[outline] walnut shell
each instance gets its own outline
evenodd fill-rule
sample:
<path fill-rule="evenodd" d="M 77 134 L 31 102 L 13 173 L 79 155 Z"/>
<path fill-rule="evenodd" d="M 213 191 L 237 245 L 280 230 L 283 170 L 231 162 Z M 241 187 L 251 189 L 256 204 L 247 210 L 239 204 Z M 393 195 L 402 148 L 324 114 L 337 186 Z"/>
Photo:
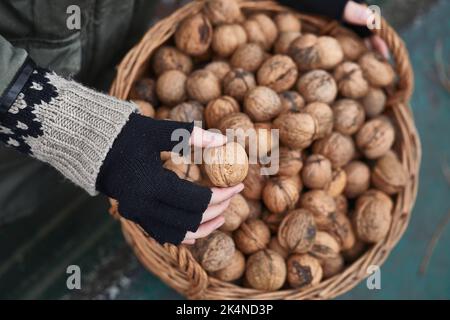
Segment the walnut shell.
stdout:
<path fill-rule="evenodd" d="M 383 90 L 375 87 L 370 87 L 366 96 L 361 99 L 361 102 L 365 111 L 365 113 L 368 118 L 372 118 L 378 116 L 384 111 L 386 102 L 386 95 Z"/>
<path fill-rule="evenodd" d="M 237 280 L 243 276 L 245 272 L 245 258 L 243 254 L 236 249 L 229 265 L 224 268 L 217 271 L 211 273 L 212 276 L 222 281 L 231 282 Z"/>
<path fill-rule="evenodd" d="M 311 190 L 301 195 L 300 201 L 300 207 L 305 209 L 312 213 L 316 224 L 320 228 L 328 224 L 330 217 L 336 210 L 336 204 L 334 199 L 329 194 L 322 190 Z"/>
<path fill-rule="evenodd" d="M 248 171 L 248 159 L 244 148 L 239 144 L 234 142 L 230 142 L 223 146 L 206 148 L 204 151 L 204 168 L 207 175 L 214 185 L 220 187 L 228 187 L 236 185 L 244 180 Z"/>
<path fill-rule="evenodd" d="M 186 84 L 187 76 L 182 72 L 178 70 L 169 70 L 160 75 L 156 83 L 156 92 L 159 99 L 162 103 L 169 106 L 173 106 L 178 104 L 182 102 L 186 99 Z"/>
<path fill-rule="evenodd" d="M 274 21 L 280 33 L 281 32 L 300 32 L 301 30 L 301 23 L 299 19 L 293 14 L 288 12 L 283 12 L 278 14 L 274 17 Z"/>
<path fill-rule="evenodd" d="M 317 120 L 310 115 L 305 113 L 289 113 L 280 115 L 273 121 L 273 126 L 275 129 L 279 129 L 279 140 L 286 146 L 293 149 L 304 149 L 311 145 L 317 131 Z"/>
<path fill-rule="evenodd" d="M 143 100 L 131 100 L 136 104 L 137 104 L 139 111 L 140 114 L 147 117 L 154 117 L 155 115 L 155 110 L 151 104 L 150 103 Z"/>
<path fill-rule="evenodd" d="M 256 81 L 253 74 L 242 69 L 234 69 L 229 72 L 223 79 L 223 86 L 224 94 L 234 97 L 236 100 L 241 101 L 243 100 L 248 91 L 256 86 Z"/>
<path fill-rule="evenodd" d="M 362 126 L 364 124 L 365 116 L 364 110 L 360 103 L 354 100 L 348 99 L 341 99 L 336 101 L 333 105 L 334 119 L 334 129 L 339 132 L 345 135 L 351 135 L 357 132 Z"/>
<path fill-rule="evenodd" d="M 297 84 L 297 89 L 304 98 L 306 102 L 321 102 L 329 104 L 335 100 L 337 93 L 337 86 L 335 81 L 333 77 L 327 72 L 323 70 L 313 70 L 301 76 Z"/>
<path fill-rule="evenodd" d="M 335 170 L 334 170 L 332 174 L 332 178 L 330 182 L 326 185 L 324 189 L 327 193 L 333 197 L 336 197 L 342 194 L 345 188 L 347 179 L 345 171 L 339 168 Z"/>
<path fill-rule="evenodd" d="M 344 260 L 342 256 L 343 255 L 337 255 L 336 257 L 328 258 L 329 259 L 320 260 L 320 263 L 322 267 L 323 273 L 323 278 L 326 279 L 330 278 L 333 276 L 338 274 L 343 271 L 344 267 Z"/>
<path fill-rule="evenodd" d="M 362 40 L 355 35 L 348 33 L 344 34 L 340 34 L 336 35 L 336 39 L 339 43 L 343 51 L 345 60 L 349 60 L 353 61 L 358 59 L 363 53 L 367 51 L 367 48 Z"/>
<path fill-rule="evenodd" d="M 365 192 L 369 188 L 370 182 L 370 170 L 368 166 L 364 162 L 358 161 L 352 161 L 345 166 L 344 169 L 346 173 L 347 180 L 344 192 L 348 198 L 354 198 L 360 195 Z"/>
<path fill-rule="evenodd" d="M 385 155 L 378 159 L 375 165 L 372 170 L 372 182 L 375 187 L 384 192 L 388 194 L 395 194 L 399 192 L 403 189 L 407 182 L 408 178 L 407 173 L 400 162 L 397 156 L 393 151 L 388 151 Z"/>
<path fill-rule="evenodd" d="M 286 260 L 289 255 L 289 251 L 282 247 L 279 242 L 277 236 L 273 236 L 270 241 L 268 247 L 270 249 L 276 252 Z"/>
<path fill-rule="evenodd" d="M 204 10 L 203 8 L 205 14 L 209 19 L 213 25 L 219 25 L 225 23 L 232 23 L 242 21 L 243 17 L 239 4 L 236 0 L 209 0 L 205 2 Z"/>
<path fill-rule="evenodd" d="M 153 70 L 158 76 L 169 70 L 178 70 L 188 75 L 192 70 L 193 66 L 192 59 L 187 55 L 180 51 L 176 48 L 171 46 L 163 46 L 155 50 L 152 59 L 152 64 Z"/>
<path fill-rule="evenodd" d="M 351 62 L 343 62 L 335 68 L 334 73 L 334 77 L 337 83 L 339 93 L 344 97 L 355 99 L 361 98 L 365 96 L 369 89 L 369 84 L 363 76 L 362 71 L 358 64 Z"/>
<path fill-rule="evenodd" d="M 299 70 L 306 71 L 314 69 L 332 69 L 342 61 L 344 57 L 343 51 L 338 41 L 332 37 L 326 36 L 317 36 L 310 34 L 305 34 L 293 41 L 289 49 L 289 54 L 297 64 Z"/>
<path fill-rule="evenodd" d="M 281 213 L 294 207 L 299 198 L 299 193 L 301 189 L 298 184 L 296 180 L 290 177 L 273 177 L 267 181 L 262 194 L 263 199 L 264 203 L 269 210 L 273 213 Z"/>
<path fill-rule="evenodd" d="M 372 52 L 367 52 L 360 58 L 358 62 L 363 72 L 364 76 L 369 82 L 372 85 L 376 87 L 382 87 L 390 85 L 394 81 L 395 77 L 395 73 L 392 67 L 384 58 L 379 55 Z"/>
<path fill-rule="evenodd" d="M 246 177 L 243 182 L 244 186 L 242 193 L 246 198 L 256 200 L 260 200 L 262 196 L 262 191 L 265 185 L 268 176 L 261 174 L 261 168 L 259 164 L 249 164 L 249 168 L 248 173 Z"/>
<path fill-rule="evenodd" d="M 278 115 L 281 111 L 281 102 L 279 97 L 276 92 L 267 87 L 259 86 L 249 90 L 244 100 L 244 111 L 255 121 L 266 121 L 270 120 Z"/>
<path fill-rule="evenodd" d="M 356 200 L 355 211 L 353 217 L 355 228 L 359 239 L 369 243 L 375 243 L 384 239 L 389 231 L 392 219 L 391 213 L 393 206 L 391 198 L 382 192 L 374 189 L 367 191 Z"/>
<path fill-rule="evenodd" d="M 328 135 L 332 132 L 333 128 L 334 119 L 333 112 L 329 105 L 321 102 L 312 102 L 307 105 L 304 109 L 304 111 L 314 117 L 317 121 L 317 126 L 318 126 L 315 138 L 320 138 L 324 137 Z"/>
<path fill-rule="evenodd" d="M 157 98 L 156 89 L 156 83 L 154 79 L 148 78 L 144 78 L 136 81 L 131 89 L 129 96 L 129 99 L 134 100 L 143 100 L 149 103 L 154 107 L 159 107 L 159 102 Z"/>
<path fill-rule="evenodd" d="M 296 66 L 293 60 L 289 56 L 283 55 L 274 55 L 265 61 L 262 65 L 258 71 L 257 76 L 257 81 L 259 85 L 268 87 L 278 93 L 288 90 L 293 87 L 297 79 L 298 75 L 298 71 Z"/>
<path fill-rule="evenodd" d="M 248 38 L 250 42 L 259 43 L 266 51 L 272 46 L 276 39 L 278 35 L 278 31 L 276 26 L 270 17 L 266 15 L 261 13 L 257 13 L 250 16 L 244 21 L 243 26 L 247 33 Z"/>
<path fill-rule="evenodd" d="M 312 256 L 320 260 L 324 260 L 333 258 L 339 256 L 340 248 L 339 244 L 335 238 L 326 232 L 322 231 L 317 231 L 316 236 L 314 244 L 308 253 Z"/>
<path fill-rule="evenodd" d="M 290 46 L 294 40 L 295 41 L 298 37 L 302 36 L 300 32 L 281 32 L 278 37 L 274 45 L 274 53 L 277 54 L 288 54 Z"/>
<path fill-rule="evenodd" d="M 303 98 L 300 94 L 295 91 L 285 91 L 278 96 L 280 96 L 282 112 L 280 113 L 299 112 L 304 108 L 305 104 L 305 102 Z"/>
<path fill-rule="evenodd" d="M 250 210 L 248 219 L 257 219 L 261 217 L 262 213 L 262 205 L 261 201 L 258 200 L 246 199 Z"/>
<path fill-rule="evenodd" d="M 170 111 L 169 116 L 170 119 L 175 121 L 188 122 L 199 121 L 200 123 L 203 119 L 203 112 L 204 108 L 201 104 L 195 101 L 182 102 L 184 103 L 179 104 Z"/>
<path fill-rule="evenodd" d="M 395 133 L 394 128 L 389 119 L 383 116 L 379 116 L 370 120 L 363 125 L 356 135 L 356 143 L 358 147 L 368 159 L 375 159 L 385 155 L 389 151 L 393 144 L 395 139 Z"/>
<path fill-rule="evenodd" d="M 217 128 L 222 118 L 223 118 L 227 115 L 232 113 L 236 113 L 240 111 L 240 107 L 238 103 L 234 98 L 227 96 L 222 96 L 209 102 L 205 110 L 204 114 L 206 122 L 208 128 Z"/>
<path fill-rule="evenodd" d="M 353 246 L 356 240 L 355 234 L 351 223 L 347 215 L 341 212 L 337 211 L 335 213 L 331 213 L 328 217 L 328 221 L 323 221 L 325 225 L 318 226 L 319 229 L 327 232 L 333 236 L 338 242 L 342 250 L 347 250 Z"/>
<path fill-rule="evenodd" d="M 346 215 L 348 214 L 348 208 L 349 204 L 348 203 L 348 199 L 343 195 L 341 194 L 335 197 L 334 198 L 336 205 L 336 212 L 339 213 Z"/>
<path fill-rule="evenodd" d="M 313 152 L 318 153 L 323 155 L 331 161 L 333 169 L 339 168 L 345 165 L 352 160 L 355 153 L 355 149 L 353 141 L 350 137 L 337 132 L 334 132 L 329 135 L 321 139 L 316 141 L 313 146 Z"/>
<path fill-rule="evenodd" d="M 212 39 L 213 32 L 211 24 L 208 18 L 201 13 L 197 13 L 184 19 L 180 24 L 177 29 L 174 36 L 177 48 L 189 55 L 194 56 L 200 56 L 206 53 L 210 47 Z"/>
<path fill-rule="evenodd" d="M 302 178 L 303 184 L 307 187 L 311 189 L 322 189 L 331 182 L 332 178 L 332 169 L 331 162 L 327 158 L 322 155 L 318 154 L 313 154 L 307 158 L 304 164 L 302 171 Z"/>
<path fill-rule="evenodd" d="M 213 73 L 221 82 L 225 76 L 231 69 L 230 65 L 228 62 L 220 60 L 219 60 L 208 63 L 204 68 L 204 69 L 209 71 Z"/>
<path fill-rule="evenodd" d="M 216 230 L 209 235 L 203 238 L 197 239 L 191 250 L 192 254 L 205 270 L 213 272 L 224 268 L 231 264 L 235 250 L 235 246 L 232 238 L 224 233 Z"/>
<path fill-rule="evenodd" d="M 179 178 L 187 180 L 193 182 L 197 182 L 201 180 L 201 175 L 200 168 L 196 165 L 183 160 L 183 158 L 177 155 L 172 155 L 172 157 L 165 161 L 163 165 L 164 168 L 169 170 L 175 172 Z"/>
<path fill-rule="evenodd" d="M 293 288 L 302 288 L 312 286 L 317 284 L 321 281 L 323 274 L 322 268 L 318 260 L 310 255 L 304 254 L 296 254 L 289 257 L 287 261 L 287 278 L 289 285 Z"/>
<path fill-rule="evenodd" d="M 245 254 L 251 254 L 260 250 L 266 248 L 270 240 L 270 231 L 268 227 L 262 220 L 256 219 L 248 219 L 246 222 L 242 223 L 240 227 L 235 231 L 233 235 L 236 246 L 240 250 Z"/>
<path fill-rule="evenodd" d="M 221 226 L 221 230 L 226 231 L 233 231 L 239 228 L 242 222 L 244 222 L 248 217 L 250 213 L 250 209 L 246 200 L 242 195 L 237 194 L 232 197 L 228 207 L 224 210 L 222 214 L 225 220 L 224 224 Z"/>
<path fill-rule="evenodd" d="M 155 118 L 161 120 L 165 120 L 170 118 L 170 113 L 171 109 L 170 108 L 165 106 L 160 106 L 162 107 L 157 108 L 155 116 Z"/>
<path fill-rule="evenodd" d="M 303 167 L 302 155 L 300 150 L 291 149 L 284 147 L 280 147 L 278 151 L 278 157 L 272 160 L 279 166 L 278 173 L 279 176 L 289 176 L 289 177 L 297 175 Z"/>
<path fill-rule="evenodd" d="M 214 32 L 211 46 L 213 51 L 219 56 L 223 58 L 227 57 L 233 54 L 238 47 L 243 44 L 247 42 L 247 35 L 244 29 L 241 25 L 237 24 L 225 24 L 219 26 L 215 28 Z"/>
<path fill-rule="evenodd" d="M 230 59 L 230 63 L 233 68 L 241 69 L 250 72 L 255 72 L 260 67 L 264 60 L 266 56 L 266 54 L 263 49 L 259 44 L 255 43 L 246 43 L 238 47 Z"/>
<path fill-rule="evenodd" d="M 245 275 L 246 281 L 251 287 L 259 290 L 270 291 L 276 291 L 282 287 L 286 279 L 286 265 L 284 259 L 277 253 L 271 250 L 262 250 L 248 257 Z"/>
<path fill-rule="evenodd" d="M 310 250 L 314 243 L 316 235 L 316 225 L 312 213 L 305 209 L 296 209 L 287 213 L 287 214 L 283 219 L 278 230 L 278 238 L 279 244 L 290 252 L 304 253 Z"/>
<path fill-rule="evenodd" d="M 229 141 L 233 141 L 237 140 L 237 142 L 244 146 L 248 144 L 248 137 L 250 132 L 253 132 L 254 126 L 252 122 L 248 116 L 244 113 L 237 112 L 229 114 L 223 117 L 219 123 L 218 129 L 225 135 L 227 135 Z"/>
<path fill-rule="evenodd" d="M 217 98 L 221 96 L 221 85 L 219 80 L 212 72 L 202 69 L 203 70 L 198 70 L 190 74 L 186 82 L 186 90 L 188 94 L 191 99 L 199 101 L 201 103 L 206 104 L 210 101 Z"/>

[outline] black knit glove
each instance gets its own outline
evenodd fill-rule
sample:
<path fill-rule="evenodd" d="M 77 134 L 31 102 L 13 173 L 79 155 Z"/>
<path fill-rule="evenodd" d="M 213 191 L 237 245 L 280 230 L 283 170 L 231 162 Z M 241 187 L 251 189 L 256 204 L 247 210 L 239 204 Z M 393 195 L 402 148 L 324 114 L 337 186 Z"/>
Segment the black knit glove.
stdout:
<path fill-rule="evenodd" d="M 195 232 L 201 221 L 203 212 L 207 209 L 211 196 L 211 190 L 181 179 L 174 173 L 163 168 L 160 157 L 160 151 L 170 151 L 179 141 L 171 141 L 171 133 L 177 129 L 184 129 L 191 133 L 193 129 L 193 124 L 170 121 L 156 120 L 132 113 L 129 120 L 115 141 L 100 170 L 97 180 L 97 190 L 119 201 L 119 211 L 124 217 L 137 223 L 151 236 L 160 243 L 168 243 L 178 244 L 183 240 L 187 231 Z"/>

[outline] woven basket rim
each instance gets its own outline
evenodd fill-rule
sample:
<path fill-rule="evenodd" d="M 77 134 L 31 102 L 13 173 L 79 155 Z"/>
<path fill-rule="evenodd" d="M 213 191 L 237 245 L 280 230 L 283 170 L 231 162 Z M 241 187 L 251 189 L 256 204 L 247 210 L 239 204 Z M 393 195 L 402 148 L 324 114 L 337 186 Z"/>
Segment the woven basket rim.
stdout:
<path fill-rule="evenodd" d="M 288 289 L 271 292 L 265 292 L 254 289 L 244 288 L 234 284 L 221 281 L 208 275 L 192 256 L 189 250 L 184 246 L 160 245 L 154 240 L 147 237 L 138 225 L 119 216 L 115 200 L 111 200 L 111 213 L 120 220 L 125 239 L 133 249 L 136 255 L 143 265 L 168 285 L 189 298 L 216 299 L 329 299 L 349 291 L 367 276 L 367 267 L 371 265 L 381 266 L 406 229 L 417 193 L 421 152 L 420 141 L 409 104 L 413 89 L 414 77 L 407 50 L 403 42 L 395 31 L 383 18 L 380 29 L 375 31 L 387 44 L 392 54 L 398 78 L 397 90 L 390 95 L 388 103 L 398 128 L 398 147 L 400 159 L 410 178 L 407 185 L 396 197 L 391 228 L 386 238 L 373 246 L 341 273 L 330 278 L 313 287 L 304 289 Z M 149 29 L 138 44 L 130 50 L 117 68 L 117 74 L 110 91 L 111 94 L 121 99 L 127 99 L 131 86 L 144 71 L 153 52 L 173 35 L 179 22 L 186 17 L 202 10 L 205 0 L 197 0 L 187 4 Z M 294 12 L 301 20 L 303 24 L 318 28 L 321 34 L 332 34 L 345 30 L 337 22 L 315 16 L 298 13 L 273 1 L 260 1 L 240 0 L 240 7 L 248 12 L 255 11 L 275 12 L 286 11 Z"/>

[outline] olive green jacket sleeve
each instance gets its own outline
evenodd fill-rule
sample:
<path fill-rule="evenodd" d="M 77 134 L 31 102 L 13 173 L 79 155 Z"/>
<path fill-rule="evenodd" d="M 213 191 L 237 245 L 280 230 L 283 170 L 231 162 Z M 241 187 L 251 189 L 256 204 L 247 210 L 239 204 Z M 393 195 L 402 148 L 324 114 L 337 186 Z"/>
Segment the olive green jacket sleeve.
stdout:
<path fill-rule="evenodd" d="M 23 49 L 17 48 L 11 45 L 5 38 L 0 35 L 0 98 L 4 94 L 6 90 L 24 63 L 27 57 L 27 52 Z"/>

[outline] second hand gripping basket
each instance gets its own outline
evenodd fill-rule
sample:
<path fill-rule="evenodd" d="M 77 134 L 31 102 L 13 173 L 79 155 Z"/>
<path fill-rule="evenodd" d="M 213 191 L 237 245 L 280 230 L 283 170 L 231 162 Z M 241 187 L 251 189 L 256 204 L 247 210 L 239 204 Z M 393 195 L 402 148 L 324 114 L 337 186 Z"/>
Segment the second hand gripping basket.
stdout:
<path fill-rule="evenodd" d="M 408 175 L 408 184 L 395 198 L 392 223 L 389 233 L 383 240 L 374 245 L 359 258 L 340 273 L 310 288 L 296 289 L 285 289 L 273 292 L 264 292 L 221 281 L 208 275 L 192 256 L 189 250 L 184 246 L 160 245 L 151 238 L 147 237 L 139 226 L 128 220 L 120 218 L 123 232 L 126 239 L 143 265 L 168 285 L 186 297 L 192 299 L 330 299 L 349 291 L 367 276 L 366 269 L 371 265 L 381 265 L 403 234 L 408 224 L 412 208 L 415 201 L 418 185 L 418 174 L 421 154 L 420 143 L 409 102 L 413 89 L 413 74 L 408 54 L 403 42 L 395 31 L 382 18 L 380 30 L 374 30 L 387 44 L 393 57 L 397 74 L 399 79 L 394 92 L 389 93 L 388 105 L 398 130 L 398 135 L 395 147 L 399 155 L 402 164 Z M 173 36 L 179 23 L 185 18 L 200 12 L 206 1 L 193 1 L 178 10 L 170 16 L 160 21 L 148 31 L 139 43 L 130 50 L 118 67 L 116 78 L 111 89 L 111 94 L 121 99 L 127 99 L 133 84 L 147 69 L 153 52 Z M 338 22 L 295 12 L 272 1 L 240 1 L 239 5 L 244 12 L 249 13 L 262 11 L 271 14 L 283 11 L 293 12 L 301 21 L 304 30 L 310 30 L 320 34 L 334 34 L 343 28 Z M 117 216 L 117 205 L 112 205 L 111 212 Z"/>

